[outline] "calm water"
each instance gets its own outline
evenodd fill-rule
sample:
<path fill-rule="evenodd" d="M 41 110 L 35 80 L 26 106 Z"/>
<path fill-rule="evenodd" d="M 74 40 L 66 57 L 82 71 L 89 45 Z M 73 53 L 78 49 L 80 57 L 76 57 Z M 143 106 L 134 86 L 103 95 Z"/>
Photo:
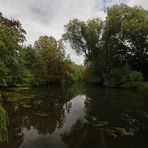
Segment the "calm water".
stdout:
<path fill-rule="evenodd" d="M 84 86 L 79 84 L 77 85 L 63 87 L 57 86 L 28 89 L 11 89 L 3 90 L 3 94 L 7 102 L 4 106 L 8 113 L 9 119 L 8 136 L 10 141 L 0 144 L 0 148 L 148 148 L 148 93 L 141 90 L 121 90 L 101 88 L 94 86 Z"/>

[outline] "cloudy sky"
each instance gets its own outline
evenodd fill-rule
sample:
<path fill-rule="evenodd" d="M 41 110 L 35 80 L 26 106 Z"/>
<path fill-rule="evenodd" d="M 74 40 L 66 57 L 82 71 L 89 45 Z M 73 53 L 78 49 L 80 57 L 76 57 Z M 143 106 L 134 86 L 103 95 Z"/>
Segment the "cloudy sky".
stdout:
<path fill-rule="evenodd" d="M 99 17 L 103 19 L 105 19 L 106 14 L 105 13 L 105 8 L 114 4 L 125 3 L 131 6 L 140 5 L 141 5 L 145 8 L 148 9 L 148 0 L 0 0 L 0 10 L 3 14 L 4 16 L 9 17 L 15 18 L 20 20 L 23 26 L 27 33 L 27 43 L 32 43 L 36 40 L 37 40 L 40 35 L 44 35 L 53 36 L 57 39 L 60 39 L 64 31 L 64 25 L 68 23 L 70 19 L 77 18 L 84 20 L 86 20 L 90 18 Z M 75 54 L 73 50 L 67 48 L 67 53 L 70 53 L 72 60 L 76 62 L 77 63 L 83 63 L 83 57 L 79 57 Z"/>

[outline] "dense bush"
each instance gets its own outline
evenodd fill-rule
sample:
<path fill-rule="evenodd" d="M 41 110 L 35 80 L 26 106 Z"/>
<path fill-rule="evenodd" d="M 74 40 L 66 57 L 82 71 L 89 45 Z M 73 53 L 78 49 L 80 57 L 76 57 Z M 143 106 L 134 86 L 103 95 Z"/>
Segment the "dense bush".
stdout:
<path fill-rule="evenodd" d="M 136 71 L 132 71 L 128 66 L 124 66 L 123 68 L 119 69 L 115 69 L 113 70 L 108 74 L 104 76 L 104 86 L 112 87 L 127 88 L 136 88 L 142 84 L 143 78 L 143 77 L 142 73 Z"/>
<path fill-rule="evenodd" d="M 3 142 L 8 140 L 8 135 L 7 128 L 8 122 L 8 118 L 7 114 L 5 110 L 0 103 L 0 142 Z"/>
<path fill-rule="evenodd" d="M 136 88 L 140 86 L 141 85 L 142 85 L 143 76 L 142 73 L 135 71 L 131 71 L 125 75 L 122 75 L 121 79 L 122 85 L 119 87 L 126 88 Z"/>

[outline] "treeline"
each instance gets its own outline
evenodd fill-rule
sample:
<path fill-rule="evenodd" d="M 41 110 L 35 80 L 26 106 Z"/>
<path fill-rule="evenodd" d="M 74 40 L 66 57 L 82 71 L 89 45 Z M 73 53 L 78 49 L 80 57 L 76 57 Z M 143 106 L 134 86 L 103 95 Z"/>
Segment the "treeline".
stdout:
<path fill-rule="evenodd" d="M 57 83 L 70 82 L 79 81 L 82 79 L 83 65 L 78 65 L 71 61 L 69 56 L 66 56 L 65 49 L 62 40 L 57 41 L 54 37 L 42 36 L 36 41 L 35 41 L 34 45 L 23 46 L 23 42 L 26 40 L 25 35 L 26 33 L 21 24 L 18 20 L 10 19 L 7 18 L 2 15 L 0 17 L 0 87 L 17 86 L 34 86 L 47 85 L 53 83 Z"/>
<path fill-rule="evenodd" d="M 120 5 L 115 5 L 107 9 L 107 16 L 104 22 L 98 18 L 92 19 L 87 21 L 83 21 L 76 19 L 71 20 L 65 27 L 65 32 L 63 35 L 61 40 L 57 40 L 53 37 L 46 36 L 42 36 L 32 45 L 24 46 L 25 36 L 26 33 L 19 21 L 6 18 L 0 15 L 0 86 L 34 86 L 47 85 L 53 83 L 73 82 L 82 80 L 82 79 L 88 82 L 94 82 L 104 86 L 128 88 L 139 86 L 143 80 L 148 80 L 148 11 L 140 7 L 132 7 L 122 4 Z M 71 61 L 69 56 L 66 56 L 63 41 L 69 42 L 78 55 L 85 55 L 85 66 L 78 65 Z"/>
<path fill-rule="evenodd" d="M 70 21 L 65 27 L 65 32 L 63 36 L 64 40 L 69 42 L 74 50 L 80 55 L 85 55 L 85 64 L 86 68 L 85 75 L 85 79 L 88 81 L 95 82 L 105 86 L 127 88 L 136 87 L 140 85 L 143 79 L 148 81 L 148 11 L 140 7 L 130 7 L 126 5 L 122 4 L 120 5 L 115 5 L 107 9 L 107 15 L 105 21 L 103 21 L 100 19 L 92 19 L 87 21 L 87 22 L 76 19 Z"/>

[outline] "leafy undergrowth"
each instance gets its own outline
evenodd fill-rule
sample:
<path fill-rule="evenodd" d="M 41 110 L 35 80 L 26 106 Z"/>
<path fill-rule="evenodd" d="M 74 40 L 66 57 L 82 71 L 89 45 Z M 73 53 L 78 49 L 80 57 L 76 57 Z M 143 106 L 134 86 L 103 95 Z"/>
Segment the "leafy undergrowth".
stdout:
<path fill-rule="evenodd" d="M 8 118 L 7 113 L 4 108 L 0 105 L 0 142 L 8 141 L 8 130 L 7 132 Z"/>

